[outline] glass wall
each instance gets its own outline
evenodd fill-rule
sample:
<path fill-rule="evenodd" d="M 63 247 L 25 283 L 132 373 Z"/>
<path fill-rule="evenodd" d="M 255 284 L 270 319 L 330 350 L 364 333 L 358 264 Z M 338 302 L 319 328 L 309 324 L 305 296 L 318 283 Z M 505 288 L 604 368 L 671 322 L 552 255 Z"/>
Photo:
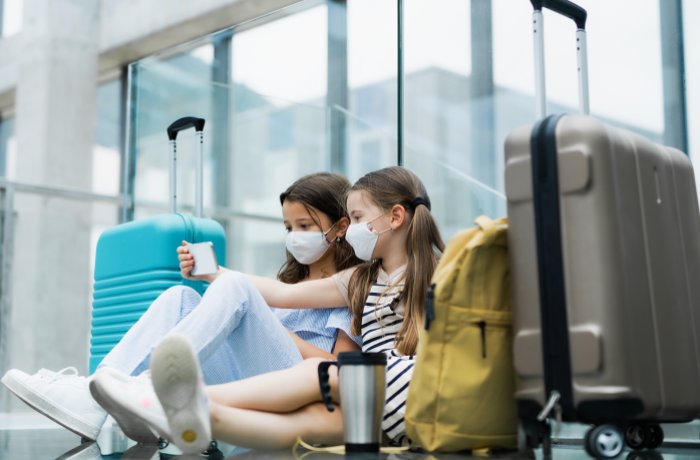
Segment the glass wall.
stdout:
<path fill-rule="evenodd" d="M 242 270 L 274 276 L 284 257 L 284 235 L 278 196 L 291 183 L 304 174 L 331 169 L 356 178 L 370 170 L 396 163 L 396 68 L 388 63 L 395 58 L 396 32 L 378 28 L 378 35 L 362 33 L 362 20 L 379 16 L 385 24 L 396 24 L 396 8 L 375 9 L 361 3 L 346 7 L 343 2 L 315 2 L 306 2 L 282 12 L 202 40 L 166 54 L 134 63 L 131 68 L 133 149 L 136 165 L 134 177 L 135 217 L 166 210 L 168 179 L 168 146 L 165 130 L 169 123 L 182 116 L 193 115 L 207 118 L 205 130 L 205 210 L 227 227 L 229 264 Z M 185 209 L 191 209 L 194 183 L 192 134 L 183 132 L 178 142 L 178 191 Z M 346 33 L 329 33 L 328 21 L 339 22 Z M 370 72 L 364 57 L 384 63 L 382 68 Z M 337 86 L 339 72 L 343 74 L 349 85 Z M 336 148 L 337 161 L 328 153 Z"/>
<path fill-rule="evenodd" d="M 13 35 L 19 32 L 22 26 L 22 20 L 23 0 L 0 0 L 0 38 Z"/>
<path fill-rule="evenodd" d="M 0 118 L 0 177 L 11 178 L 14 176 L 16 153 L 16 139 L 14 133 L 14 118 L 8 118 L 4 119 Z"/>
<path fill-rule="evenodd" d="M 700 16 L 700 2 L 693 0 L 684 0 L 682 4 L 683 12 L 683 18 L 685 70 L 686 98 L 688 121 L 687 128 L 690 157 L 695 166 L 696 184 L 700 184 L 700 54 L 696 51 L 700 43 L 700 31 L 696 26 L 694 19 Z"/>
<path fill-rule="evenodd" d="M 157 210 L 147 203 L 165 205 L 167 181 L 167 143 L 163 131 L 169 122 L 188 113 L 207 117 L 205 206 L 219 210 L 232 233 L 230 257 L 239 268 L 271 273 L 279 260 L 261 263 L 255 253 L 281 253 L 280 234 L 234 228 L 242 222 L 274 222 L 280 215 L 276 197 L 282 187 L 303 174 L 323 169 L 344 172 L 352 182 L 367 171 L 398 163 L 398 1 L 352 2 L 330 0 L 302 2 L 291 8 L 133 65 L 134 134 L 136 215 Z M 444 0 L 438 9 L 430 0 L 403 0 L 403 122 L 404 164 L 420 174 L 432 196 L 435 214 L 447 239 L 480 214 L 505 215 L 502 145 L 510 130 L 534 120 L 531 2 Z M 659 0 L 634 1 L 635 16 L 626 14 L 631 1 L 581 0 L 588 12 L 591 113 L 612 124 L 632 130 L 659 142 L 669 138 L 665 115 L 661 22 Z M 570 20 L 545 12 L 548 112 L 574 112 L 578 110 L 574 27 Z M 179 194 L 191 205 L 193 179 L 190 159 L 183 158 Z M 691 87 L 690 123 L 694 123 Z M 691 52 L 687 72 L 693 73 Z"/>
<path fill-rule="evenodd" d="M 92 168 L 92 183 L 91 192 L 97 194 L 118 197 L 121 187 L 121 174 L 123 157 L 122 150 L 124 132 L 123 124 L 121 79 L 114 79 L 99 84 L 97 90 L 97 116 L 95 128 L 95 141 L 93 149 Z M 94 266 L 95 252 L 98 238 L 103 231 L 119 223 L 120 216 L 116 202 L 107 204 L 103 203 L 93 205 L 90 247 L 91 274 Z"/>

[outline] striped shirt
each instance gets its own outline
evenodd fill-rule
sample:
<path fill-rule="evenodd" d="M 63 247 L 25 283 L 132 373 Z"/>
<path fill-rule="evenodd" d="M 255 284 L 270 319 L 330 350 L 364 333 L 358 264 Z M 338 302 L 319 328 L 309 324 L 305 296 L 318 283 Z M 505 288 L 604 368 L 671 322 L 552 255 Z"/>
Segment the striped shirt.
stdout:
<path fill-rule="evenodd" d="M 402 292 L 404 285 L 397 282 L 402 279 L 405 267 L 401 267 L 390 275 L 380 269 L 378 278 L 371 288 L 363 310 L 362 327 L 362 352 L 384 352 L 387 356 L 385 405 L 382 425 L 382 429 L 393 443 L 403 444 L 406 439 L 404 417 L 409 385 L 415 362 L 415 356 L 403 356 L 395 349 L 395 342 L 403 321 L 403 305 L 398 303 L 398 297 Z M 347 298 L 347 283 L 349 276 L 341 276 L 336 277 L 336 282 L 343 295 Z"/>

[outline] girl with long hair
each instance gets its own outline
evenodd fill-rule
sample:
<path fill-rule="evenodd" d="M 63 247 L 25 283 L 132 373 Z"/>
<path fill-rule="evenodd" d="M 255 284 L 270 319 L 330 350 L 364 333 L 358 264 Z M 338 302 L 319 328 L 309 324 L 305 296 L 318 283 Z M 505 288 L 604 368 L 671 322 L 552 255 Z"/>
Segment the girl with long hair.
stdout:
<path fill-rule="evenodd" d="M 165 336 L 172 333 L 183 334 L 188 337 L 201 362 L 205 381 L 211 384 L 222 383 L 290 367 L 309 357 L 331 357 L 339 352 L 358 349 L 359 338 L 350 338 L 350 310 L 334 308 L 302 309 L 271 309 L 249 280 L 233 272 L 221 269 L 221 276 L 207 278 L 211 283 L 202 297 L 190 287 L 178 285 L 163 292 L 102 361 L 98 368 L 114 375 L 141 375 L 148 367 L 151 350 Z M 349 221 L 345 205 L 345 196 L 351 185 L 344 176 L 330 173 L 318 173 L 305 176 L 296 181 L 279 196 L 287 234 L 287 258 L 278 275 L 279 281 L 291 285 L 305 281 L 320 280 L 360 263 L 344 237 Z M 96 439 L 107 414 L 92 398 L 88 386 L 89 379 L 77 375 L 74 367 L 57 372 L 42 370 L 32 376 L 14 368 L 7 372 L 2 381 L 11 391 L 33 408 L 84 438 Z M 128 437 L 141 442 L 156 442 L 157 438 L 149 427 L 115 413 L 115 419 Z M 180 273 L 186 278 L 195 279 L 190 274 L 193 262 L 185 244 L 177 248 L 179 258 L 189 261 Z M 150 384 L 147 373 L 140 379 Z"/>
<path fill-rule="evenodd" d="M 422 183 L 413 173 L 403 167 L 391 167 L 370 173 L 358 180 L 347 195 L 347 207 L 351 223 L 345 236 L 357 256 L 367 262 L 328 278 L 295 284 L 287 284 L 261 277 L 249 277 L 269 304 L 274 306 L 315 307 L 351 305 L 354 333 L 362 333 L 364 352 L 384 352 L 387 357 L 387 388 L 382 430 L 394 444 L 405 440 L 404 414 L 409 382 L 412 374 L 424 299 L 434 270 L 444 245 L 430 210 L 430 200 Z M 206 387 L 202 384 L 195 354 L 191 352 L 186 338 L 174 334 L 162 342 L 156 350 L 151 364 L 153 387 L 118 379 L 108 374 L 98 373 L 91 385 L 92 391 L 106 395 L 101 402 L 121 413 L 150 425 L 160 431 L 186 453 L 196 453 L 206 447 L 213 431 L 214 438 L 240 446 L 266 449 L 289 447 L 300 436 L 311 443 L 330 444 L 342 442 L 343 424 L 341 416 L 342 408 L 329 413 L 322 402 L 318 384 L 317 369 L 322 359 L 310 358 L 291 368 L 225 384 Z M 337 372 L 331 371 L 331 391 L 334 405 L 339 405 Z M 182 270 L 191 270 L 192 262 L 188 255 L 180 254 Z"/>

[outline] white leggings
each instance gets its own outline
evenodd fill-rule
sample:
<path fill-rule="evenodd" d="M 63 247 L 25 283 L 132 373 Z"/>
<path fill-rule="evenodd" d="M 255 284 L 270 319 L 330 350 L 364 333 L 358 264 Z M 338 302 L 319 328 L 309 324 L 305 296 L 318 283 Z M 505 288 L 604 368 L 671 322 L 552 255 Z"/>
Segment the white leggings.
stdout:
<path fill-rule="evenodd" d="M 206 384 L 222 383 L 293 366 L 302 360 L 301 354 L 288 332 L 275 315 L 247 276 L 239 272 L 227 271 L 219 276 L 207 289 L 203 297 L 187 286 L 175 286 L 168 289 L 157 298 L 143 315 L 129 330 L 121 340 L 105 357 L 99 366 L 111 367 L 135 376 L 146 369 L 152 348 L 169 332 L 179 332 L 189 337 L 199 357 Z"/>

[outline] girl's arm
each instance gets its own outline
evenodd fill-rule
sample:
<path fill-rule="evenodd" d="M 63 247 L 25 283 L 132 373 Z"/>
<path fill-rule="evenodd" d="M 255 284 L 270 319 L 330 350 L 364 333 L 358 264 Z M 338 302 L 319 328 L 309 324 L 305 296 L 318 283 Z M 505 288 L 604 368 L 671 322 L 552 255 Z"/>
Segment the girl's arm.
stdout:
<path fill-rule="evenodd" d="M 330 278 L 300 282 L 295 284 L 288 284 L 274 279 L 251 275 L 247 275 L 262 295 L 269 306 L 281 308 L 314 308 L 345 307 L 347 304 L 334 280 Z"/>
<path fill-rule="evenodd" d="M 294 284 L 287 284 L 274 279 L 251 275 L 247 275 L 262 295 L 268 305 L 280 308 L 316 308 L 343 307 L 347 305 L 347 301 L 343 297 L 334 280 L 330 278 L 302 282 Z M 212 283 L 223 273 L 229 269 L 221 266 L 217 273 L 211 275 L 197 276 L 192 276 L 191 272 L 194 266 L 194 260 L 183 240 L 183 244 L 177 248 L 181 274 L 185 279 L 202 280 Z"/>

